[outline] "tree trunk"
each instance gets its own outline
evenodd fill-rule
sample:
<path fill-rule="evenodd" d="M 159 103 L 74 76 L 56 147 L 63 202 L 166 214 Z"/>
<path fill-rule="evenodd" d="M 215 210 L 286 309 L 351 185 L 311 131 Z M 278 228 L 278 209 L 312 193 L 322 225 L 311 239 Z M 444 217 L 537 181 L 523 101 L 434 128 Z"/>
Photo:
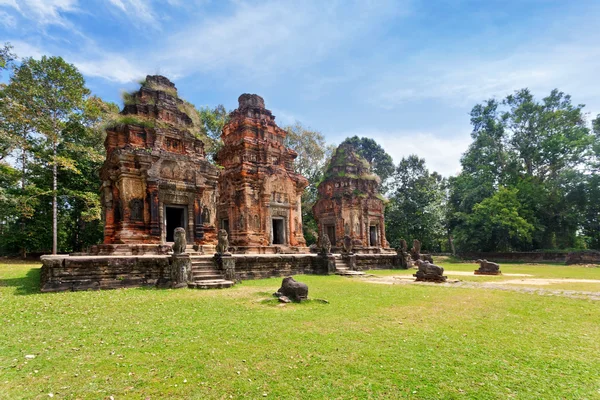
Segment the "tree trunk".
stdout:
<path fill-rule="evenodd" d="M 24 192 L 25 185 L 26 161 L 26 153 L 25 146 L 24 144 L 22 151 L 22 168 L 21 187 L 23 194 Z M 22 239 L 21 244 L 21 253 L 22 259 L 26 259 L 27 252 L 26 245 L 26 241 Z M 21 228 L 21 233 L 25 232 L 25 221 L 23 216 L 21 216 L 21 224 L 20 222 Z"/>
<path fill-rule="evenodd" d="M 53 143 L 53 198 L 52 202 L 53 214 L 53 220 L 52 233 L 53 237 L 52 254 L 57 254 L 57 144 L 55 140 Z"/>
<path fill-rule="evenodd" d="M 450 248 L 452 255 L 456 255 L 453 239 L 453 238 L 449 230 L 448 231 L 448 240 Z"/>

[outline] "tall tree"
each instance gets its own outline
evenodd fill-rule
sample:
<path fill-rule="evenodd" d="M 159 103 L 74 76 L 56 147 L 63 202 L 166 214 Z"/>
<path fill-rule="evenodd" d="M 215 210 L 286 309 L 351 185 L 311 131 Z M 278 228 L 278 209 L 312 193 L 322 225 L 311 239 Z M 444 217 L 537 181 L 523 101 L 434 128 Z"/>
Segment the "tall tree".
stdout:
<path fill-rule="evenodd" d="M 446 183 L 445 179 L 435 172 L 430 173 L 425 164 L 425 160 L 415 155 L 410 155 L 400 161 L 392 178 L 389 203 L 386 208 L 386 233 L 392 246 L 398 246 L 401 237 L 410 242 L 414 239 L 420 240 L 424 248 L 433 251 L 440 251 L 445 241 L 445 189 Z"/>
<path fill-rule="evenodd" d="M 205 144 L 206 146 L 205 150 L 208 157 L 211 161 L 214 160 L 214 156 L 222 146 L 223 144 L 221 137 L 222 131 L 224 126 L 228 120 L 229 113 L 223 105 L 218 105 L 214 108 L 206 107 L 201 107 L 198 112 L 202 126 L 206 134 L 207 139 Z"/>
<path fill-rule="evenodd" d="M 52 169 L 52 252 L 56 255 L 58 243 L 58 180 L 59 168 L 72 168 L 72 161 L 58 155 L 58 149 L 63 140 L 63 133 L 68 122 L 75 115 L 81 113 L 86 97 L 90 92 L 85 86 L 85 82 L 82 76 L 73 65 L 66 63 L 61 57 L 49 57 L 43 56 L 39 61 L 28 57 L 15 71 L 10 83 L 19 86 L 25 104 L 32 114 L 32 125 L 36 132 L 44 136 L 44 143 L 49 151 L 45 155 L 49 156 L 49 163 Z"/>
<path fill-rule="evenodd" d="M 521 206 L 517 196 L 517 190 L 502 187 L 492 196 L 475 205 L 466 220 L 466 225 L 457 230 L 457 239 L 467 250 L 486 251 L 508 251 L 513 250 L 523 242 L 531 241 L 531 234 L 534 228 L 521 214 Z"/>
<path fill-rule="evenodd" d="M 506 97 L 502 102 L 491 100 L 474 106 L 471 116 L 473 142 L 461 160 L 463 172 L 450 180 L 449 213 L 448 217 L 450 228 L 461 232 L 459 243 L 468 247 L 473 243 L 466 239 L 482 233 L 468 230 L 474 227 L 469 218 L 479 204 L 496 196 L 502 186 L 512 191 L 510 196 L 505 195 L 495 200 L 509 200 L 514 194 L 520 203 L 519 215 L 533 227 L 530 236 L 513 236 L 509 245 L 506 240 L 498 245 L 522 250 L 534 248 L 561 248 L 579 246 L 583 243 L 578 236 L 581 231 L 586 193 L 583 171 L 588 170 L 593 156 L 594 135 L 590 133 L 583 111 L 583 105 L 574 105 L 567 94 L 554 90 L 539 102 L 527 88 Z M 489 241 L 485 247 L 492 248 Z"/>

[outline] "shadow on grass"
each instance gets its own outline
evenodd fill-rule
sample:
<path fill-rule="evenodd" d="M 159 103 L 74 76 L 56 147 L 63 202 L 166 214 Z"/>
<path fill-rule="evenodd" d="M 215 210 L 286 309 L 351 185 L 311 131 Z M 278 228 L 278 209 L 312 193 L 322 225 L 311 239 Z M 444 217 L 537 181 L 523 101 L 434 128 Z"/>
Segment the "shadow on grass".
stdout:
<path fill-rule="evenodd" d="M 25 295 L 36 294 L 40 293 L 40 268 L 33 268 L 28 271 L 24 277 L 12 278 L 6 279 L 0 278 L 0 287 L 15 287 L 15 295 Z"/>

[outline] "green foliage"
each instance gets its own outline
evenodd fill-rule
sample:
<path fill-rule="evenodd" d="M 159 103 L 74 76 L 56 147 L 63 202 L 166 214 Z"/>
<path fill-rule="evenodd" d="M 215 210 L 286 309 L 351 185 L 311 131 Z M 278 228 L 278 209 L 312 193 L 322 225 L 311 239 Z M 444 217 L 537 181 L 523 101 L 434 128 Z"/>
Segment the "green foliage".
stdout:
<path fill-rule="evenodd" d="M 205 127 L 201 117 L 200 111 L 192 104 L 184 100 L 183 103 L 178 104 L 178 109 L 183 112 L 187 115 L 192 119 L 193 125 L 190 131 L 195 137 L 201 140 L 205 145 L 205 151 L 211 152 L 214 145 L 212 142 L 212 139 L 207 136 Z"/>
<path fill-rule="evenodd" d="M 153 119 L 145 118 L 141 116 L 132 114 L 124 115 L 118 114 L 113 117 L 106 125 L 107 129 L 113 129 L 123 127 L 128 125 L 132 125 L 141 127 L 146 128 L 156 128 L 156 121 Z"/>
<path fill-rule="evenodd" d="M 595 146 L 598 141 L 590 131 L 585 119 L 582 105 L 573 105 L 569 96 L 555 89 L 540 101 L 536 100 L 528 89 L 521 89 L 502 101 L 489 100 L 474 107 L 471 116 L 473 142 L 461 160 L 463 171 L 456 177 L 450 179 L 450 184 L 447 219 L 449 228 L 457 237 L 457 244 L 461 250 L 477 248 L 528 250 L 538 248 L 570 248 L 597 244 L 592 240 L 583 240 L 582 233 L 590 237 L 589 229 L 584 232 L 584 226 L 594 226 L 594 206 L 590 196 L 593 191 L 589 177 L 594 175 Z M 507 196 L 497 197 L 501 187 L 513 190 L 520 205 L 518 213 L 532 228 L 527 234 L 500 237 L 497 232 L 487 238 L 480 237 L 485 234 L 491 235 L 493 230 L 478 231 L 471 217 L 487 199 L 507 200 Z"/>
<path fill-rule="evenodd" d="M 1 72 L 6 69 L 8 69 L 12 62 L 16 59 L 16 55 L 12 52 L 13 48 L 11 44 L 7 42 L 0 49 L 0 72 Z"/>
<path fill-rule="evenodd" d="M 415 239 L 421 240 L 423 250 L 438 252 L 446 249 L 445 240 L 444 212 L 445 208 L 445 190 L 446 182 L 437 172 L 430 173 L 425 164 L 425 161 L 414 154 L 402 159 L 392 177 L 389 194 L 389 203 L 386 208 L 385 216 L 386 220 L 386 236 L 392 247 L 397 247 L 400 243 L 400 239 L 405 239 L 409 244 Z"/>
<path fill-rule="evenodd" d="M 206 107 L 201 107 L 198 111 L 199 118 L 207 139 L 205 142 L 205 150 L 209 160 L 213 161 L 215 156 L 223 144 L 221 137 L 222 131 L 229 118 L 229 114 L 223 105 L 218 105 L 214 108 Z"/>
<path fill-rule="evenodd" d="M 0 125 L 4 134 L 11 139 L 13 144 L 6 152 L 15 160 L 15 167 L 0 167 L 0 179 L 6 183 L 2 191 L 0 222 L 3 232 L 0 236 L 0 253 L 25 255 L 29 252 L 48 252 L 53 246 L 52 233 L 53 217 L 57 221 L 57 248 L 60 252 L 79 250 L 102 239 L 101 209 L 98 190 L 98 171 L 105 157 L 103 144 L 105 136 L 104 128 L 119 110 L 115 104 L 105 102 L 94 96 L 90 96 L 78 71 L 61 59 L 44 57 L 40 60 L 27 59 L 15 69 L 9 83 L 2 94 L 5 100 L 0 107 Z M 56 216 L 54 216 L 52 201 L 56 201 Z"/>
<path fill-rule="evenodd" d="M 522 215 L 521 206 L 518 198 L 516 189 L 501 188 L 491 197 L 487 198 L 474 206 L 473 212 L 466 217 L 466 227 L 456 231 L 456 239 L 470 250 L 485 251 L 507 251 L 514 250 L 515 244 L 531 241 L 531 234 L 534 228 Z"/>

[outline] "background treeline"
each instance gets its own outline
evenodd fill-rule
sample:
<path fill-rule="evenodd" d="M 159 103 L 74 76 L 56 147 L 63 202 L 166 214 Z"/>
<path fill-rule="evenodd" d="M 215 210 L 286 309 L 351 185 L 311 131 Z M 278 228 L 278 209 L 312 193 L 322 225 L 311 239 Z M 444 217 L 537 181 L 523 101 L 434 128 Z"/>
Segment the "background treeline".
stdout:
<path fill-rule="evenodd" d="M 449 178 L 428 170 L 425 160 L 413 155 L 404 158 L 396 165 L 382 147 L 372 139 L 355 137 L 346 139 L 369 161 L 382 180 L 382 191 L 389 200 L 386 210 L 386 234 L 392 246 L 397 246 L 400 239 L 420 239 L 427 251 L 495 251 L 580 248 L 600 249 L 600 117 L 588 122 L 582 105 L 573 105 L 569 96 L 556 90 L 541 100 L 535 99 L 526 88 L 500 101 L 493 99 L 474 106 L 471 112 L 472 143 L 461 159 L 462 173 Z M 5 83 L 0 85 L 0 255 L 25 255 L 35 253 L 80 251 L 103 240 L 98 172 L 105 158 L 105 128 L 118 118 L 119 106 L 92 95 L 79 71 L 59 57 L 17 59 L 8 43 L 0 51 L 0 72 Z M 299 123 L 284 128 L 288 131 L 287 144 L 299 153 L 295 168 L 311 182 L 302 199 L 305 236 L 309 245 L 315 242 L 317 229 L 311 210 L 316 198 L 316 190 L 333 149 L 320 132 L 307 128 Z M 199 135 L 205 142 L 209 160 L 221 146 L 220 133 L 229 112 L 221 105 L 211 108 L 192 109 L 201 126 Z"/>

